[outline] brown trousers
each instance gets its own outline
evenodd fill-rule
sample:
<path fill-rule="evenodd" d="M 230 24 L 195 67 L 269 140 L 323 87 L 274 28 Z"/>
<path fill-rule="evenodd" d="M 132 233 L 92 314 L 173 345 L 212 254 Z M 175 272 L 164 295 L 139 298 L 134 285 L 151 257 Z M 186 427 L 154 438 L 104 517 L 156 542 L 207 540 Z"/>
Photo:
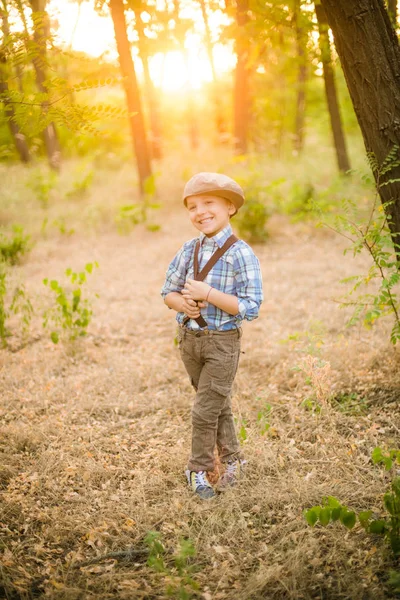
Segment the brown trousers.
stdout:
<path fill-rule="evenodd" d="M 222 462 L 226 462 L 231 459 L 240 457 L 240 449 L 235 429 L 231 403 L 231 392 L 239 361 L 241 330 L 223 331 L 194 332 L 180 327 L 178 335 L 178 340 L 181 357 L 195 391 L 196 395 L 192 410 L 192 450 L 190 459 L 188 463 L 188 469 L 192 471 L 212 471 L 214 467 L 214 453 L 216 445 Z"/>

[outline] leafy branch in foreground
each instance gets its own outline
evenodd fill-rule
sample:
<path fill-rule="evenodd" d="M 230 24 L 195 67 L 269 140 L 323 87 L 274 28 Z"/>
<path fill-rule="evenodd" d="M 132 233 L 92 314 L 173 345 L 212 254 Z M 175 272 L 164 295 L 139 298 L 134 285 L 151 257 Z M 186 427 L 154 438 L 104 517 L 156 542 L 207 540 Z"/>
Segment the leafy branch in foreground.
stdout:
<path fill-rule="evenodd" d="M 98 262 L 86 264 L 84 270 L 80 272 L 75 272 L 69 267 L 65 272 L 73 287 L 69 291 L 56 280 L 48 280 L 47 278 L 43 280 L 44 285 L 48 286 L 55 294 L 55 305 L 45 311 L 44 314 L 43 327 L 47 328 L 50 323 L 53 329 L 50 336 L 53 343 L 58 343 L 61 333 L 66 334 L 68 341 L 73 341 L 82 336 L 87 335 L 87 328 L 91 321 L 93 313 L 90 300 L 82 297 L 82 286 L 87 282 L 87 274 L 91 274 L 94 267 L 98 267 Z"/>
<path fill-rule="evenodd" d="M 379 168 L 374 156 L 368 155 L 371 168 L 376 175 L 376 182 L 374 200 L 366 222 L 361 222 L 357 216 L 355 203 L 347 199 L 343 201 L 344 215 L 336 216 L 332 227 L 325 222 L 321 223 L 343 236 L 351 242 L 351 246 L 344 251 L 345 255 L 350 249 L 355 257 L 364 250 L 369 254 L 372 264 L 367 273 L 362 275 L 355 275 L 344 279 L 340 282 L 353 285 L 341 303 L 341 307 L 354 306 L 353 314 L 348 321 L 347 326 L 353 326 L 362 319 L 364 326 L 370 328 L 379 318 L 391 317 L 395 320 L 390 335 L 391 343 L 396 344 L 400 339 L 400 304 L 398 294 L 400 279 L 400 244 L 393 241 L 393 234 L 390 230 L 391 218 L 390 211 L 393 201 L 378 206 L 379 188 L 390 181 L 379 182 L 398 164 L 398 150 L 396 146 L 388 155 Z M 374 291 L 369 293 L 360 293 L 362 287 L 370 286 L 373 282 L 375 286 Z M 358 294 L 353 301 L 347 300 L 351 295 Z"/>
<path fill-rule="evenodd" d="M 377 519 L 373 518 L 372 511 L 368 510 L 357 513 L 341 503 L 337 498 L 330 496 L 324 498 L 321 505 L 312 507 L 304 512 L 304 516 L 308 524 L 312 527 L 319 524 L 325 527 L 330 523 L 338 521 L 348 529 L 353 529 L 357 521 L 367 533 L 382 535 L 389 544 L 395 556 L 400 556 L 400 477 L 394 477 L 390 490 L 383 495 L 383 503 L 388 515 Z M 372 459 L 375 464 L 383 463 L 388 471 L 395 463 L 400 464 L 400 450 L 390 450 L 385 454 L 379 446 L 372 452 Z"/>

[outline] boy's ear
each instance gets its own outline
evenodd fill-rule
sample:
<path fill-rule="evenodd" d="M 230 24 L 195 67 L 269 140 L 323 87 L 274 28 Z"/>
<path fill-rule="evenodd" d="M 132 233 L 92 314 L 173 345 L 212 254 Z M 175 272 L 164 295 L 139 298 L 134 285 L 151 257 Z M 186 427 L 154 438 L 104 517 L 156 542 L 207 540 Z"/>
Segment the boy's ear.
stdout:
<path fill-rule="evenodd" d="M 231 216 L 235 213 L 236 209 L 236 208 L 232 202 L 229 202 L 229 208 L 228 206 L 229 215 Z"/>

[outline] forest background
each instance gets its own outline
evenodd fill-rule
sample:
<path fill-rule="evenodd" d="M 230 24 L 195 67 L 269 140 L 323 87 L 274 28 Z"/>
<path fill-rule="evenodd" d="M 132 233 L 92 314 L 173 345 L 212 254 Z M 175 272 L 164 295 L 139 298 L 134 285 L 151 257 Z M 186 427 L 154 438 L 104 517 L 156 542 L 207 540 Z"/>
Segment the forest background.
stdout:
<path fill-rule="evenodd" d="M 398 343 L 400 336 L 398 234 L 400 230 L 399 69 L 397 3 L 392 0 L 252 1 L 165 0 L 61 3 L 42 0 L 0 0 L 0 365 L 0 533 L 0 596 L 7 598 L 197 598 L 210 599 L 313 598 L 395 598 L 400 592 L 400 485 L 397 477 L 400 385 Z M 234 398 L 238 433 L 249 463 L 245 481 L 210 504 L 194 500 L 182 476 L 190 442 L 191 389 L 178 358 L 174 320 L 159 296 L 167 263 L 182 243 L 194 235 L 180 201 L 184 182 L 199 170 L 219 171 L 233 176 L 246 190 L 246 204 L 232 222 L 235 231 L 253 246 L 261 264 L 266 295 L 258 320 L 244 327 L 243 352 Z M 209 476 L 216 482 L 223 466 Z"/>

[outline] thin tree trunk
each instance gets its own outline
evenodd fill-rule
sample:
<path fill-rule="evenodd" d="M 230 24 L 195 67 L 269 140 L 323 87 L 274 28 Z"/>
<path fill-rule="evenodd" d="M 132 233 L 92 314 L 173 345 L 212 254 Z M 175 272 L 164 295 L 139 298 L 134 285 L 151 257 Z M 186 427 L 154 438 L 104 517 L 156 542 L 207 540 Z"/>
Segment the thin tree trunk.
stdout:
<path fill-rule="evenodd" d="M 219 140 L 223 140 L 226 130 L 225 121 L 221 104 L 220 97 L 217 87 L 217 78 L 213 53 L 213 45 L 210 30 L 205 0 L 199 0 L 205 28 L 205 34 L 206 48 L 211 69 L 213 84 L 212 90 L 215 115 L 216 128 Z"/>
<path fill-rule="evenodd" d="M 303 150 L 304 144 L 305 113 L 306 97 L 307 66 L 306 63 L 306 34 L 302 25 L 301 4 L 301 0 L 295 0 L 294 5 L 294 23 L 296 36 L 297 58 L 298 65 L 297 86 L 296 111 L 295 122 L 294 147 L 295 151 L 299 153 Z"/>
<path fill-rule="evenodd" d="M 160 119 L 157 100 L 153 83 L 150 75 L 149 64 L 149 59 L 147 49 L 147 42 L 141 18 L 141 9 L 134 8 L 136 30 L 138 35 L 139 47 L 139 55 L 142 61 L 145 87 L 148 104 L 151 136 L 150 143 L 152 158 L 157 159 L 162 159 L 162 143 Z"/>
<path fill-rule="evenodd" d="M 147 143 L 143 114 L 139 89 L 132 57 L 130 44 L 127 35 L 123 0 L 110 0 L 110 9 L 113 22 L 121 72 L 123 76 L 128 109 L 130 114 L 129 119 L 132 139 L 138 170 L 140 192 L 143 194 L 146 179 L 152 175 L 150 160 Z"/>
<path fill-rule="evenodd" d="M 244 28 L 248 20 L 247 9 L 248 11 L 248 0 L 237 0 L 236 23 L 237 21 L 238 31 L 236 39 L 236 48 L 237 62 L 235 71 L 234 90 L 234 138 L 235 152 L 238 154 L 246 154 L 248 149 L 248 138 L 249 116 L 250 112 L 249 105 L 250 101 L 249 88 L 249 73 L 247 65 L 248 57 L 248 44 L 244 30 Z"/>
<path fill-rule="evenodd" d="M 399 155 L 400 136 L 400 47 L 383 0 L 321 0 L 334 36 L 336 48 L 341 62 L 355 111 L 363 136 L 367 152 L 373 153 L 380 166 L 390 152 L 396 147 Z M 389 224 L 394 241 L 399 244 L 400 221 L 400 166 L 394 166 L 389 172 L 381 177 L 378 172 L 374 172 L 381 200 L 385 207 L 386 213 L 391 216 Z M 385 204 L 392 201 L 390 207 Z"/>
<path fill-rule="evenodd" d="M 334 70 L 332 63 L 330 43 L 328 34 L 329 28 L 324 8 L 316 3 L 315 8 L 318 23 L 319 33 L 319 43 L 321 54 L 321 59 L 323 66 L 323 71 L 326 96 L 337 161 L 338 167 L 341 172 L 345 173 L 350 170 L 350 166 L 340 112 L 337 93 Z"/>
<path fill-rule="evenodd" d="M 397 0 L 387 0 L 389 16 L 394 27 L 397 27 Z"/>
<path fill-rule="evenodd" d="M 32 62 L 34 66 L 37 86 L 40 92 L 48 96 L 48 91 L 45 85 L 46 77 L 46 40 L 48 36 L 48 16 L 45 10 L 46 0 L 29 0 L 32 10 L 33 32 L 33 39 L 35 46 L 35 50 L 33 54 Z M 56 129 L 54 123 L 50 122 L 45 128 L 43 133 L 48 161 L 51 168 L 57 171 L 60 169 L 61 155 Z M 42 103 L 43 114 L 47 114 L 49 106 L 48 100 L 44 100 Z M 22 6 L 20 11 L 24 12 Z"/>
<path fill-rule="evenodd" d="M 25 135 L 21 131 L 15 119 L 15 113 L 13 104 L 9 100 L 9 90 L 7 78 L 7 69 L 6 58 L 4 52 L 0 50 L 0 91 L 1 99 L 4 105 L 7 122 L 18 153 L 22 162 L 27 163 L 30 161 L 30 154 Z"/>

